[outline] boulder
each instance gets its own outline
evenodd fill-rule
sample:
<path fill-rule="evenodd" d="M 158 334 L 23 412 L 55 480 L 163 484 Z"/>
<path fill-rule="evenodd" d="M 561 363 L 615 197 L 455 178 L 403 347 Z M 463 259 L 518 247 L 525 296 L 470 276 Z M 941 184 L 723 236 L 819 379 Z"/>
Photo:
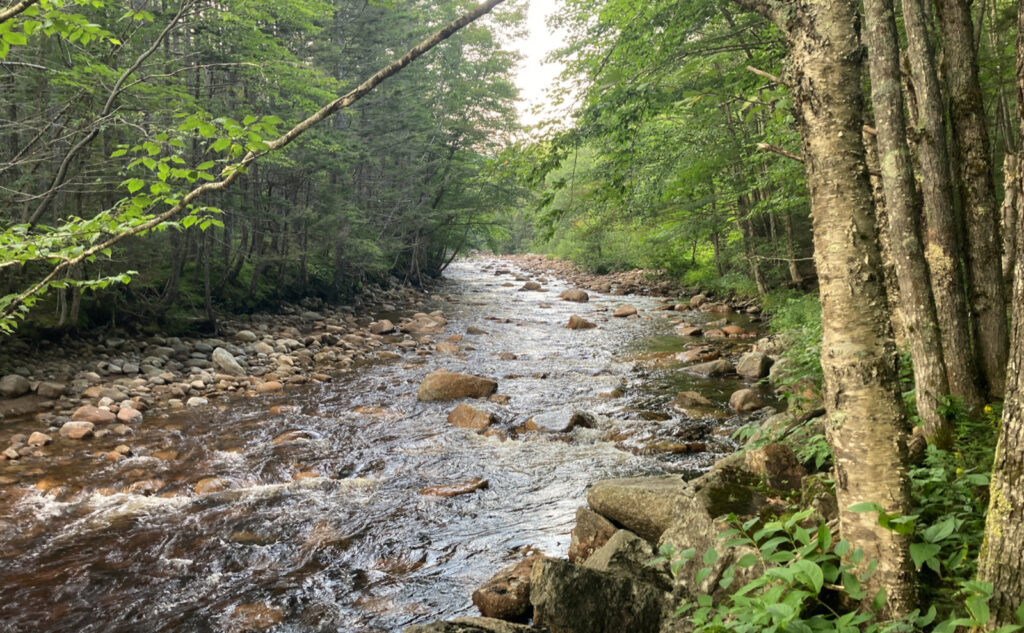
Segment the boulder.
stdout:
<path fill-rule="evenodd" d="M 382 320 L 371 322 L 368 328 L 371 333 L 379 335 L 389 334 L 395 331 L 396 329 L 395 325 L 388 319 L 382 319 Z"/>
<path fill-rule="evenodd" d="M 593 553 L 582 565 L 587 568 L 626 576 L 635 580 L 653 585 L 665 591 L 672 591 L 672 577 L 667 560 L 653 565 L 656 554 L 651 544 L 628 530 L 617 530 L 606 544 Z"/>
<path fill-rule="evenodd" d="M 497 391 L 497 382 L 491 379 L 472 375 L 438 370 L 426 376 L 420 386 L 418 392 L 418 400 L 423 401 L 430 401 L 469 398 L 486 398 Z"/>
<path fill-rule="evenodd" d="M 188 399 L 185 404 L 187 407 L 192 408 L 205 406 L 209 403 L 206 397 L 193 396 Z"/>
<path fill-rule="evenodd" d="M 534 565 L 531 580 L 530 600 L 534 608 L 534 625 L 546 627 L 553 633 L 657 633 L 665 603 L 664 593 L 655 587 L 620 575 L 590 569 L 559 560 L 541 560 Z"/>
<path fill-rule="evenodd" d="M 95 426 L 92 422 L 84 421 L 70 421 L 61 426 L 59 433 L 62 437 L 66 437 L 72 439 L 84 439 L 92 436 Z"/>
<path fill-rule="evenodd" d="M 677 359 L 686 363 L 707 362 L 719 359 L 721 355 L 717 349 L 707 345 L 703 345 L 687 350 L 676 355 Z"/>
<path fill-rule="evenodd" d="M 456 408 L 451 411 L 447 417 L 447 421 L 456 427 L 480 430 L 498 422 L 497 416 L 491 412 L 476 408 L 467 404 L 459 404 Z"/>
<path fill-rule="evenodd" d="M 746 469 L 763 479 L 771 488 L 792 491 L 801 490 L 803 479 L 808 473 L 797 457 L 793 449 L 784 444 L 774 442 L 757 449 L 746 451 L 744 455 Z"/>
<path fill-rule="evenodd" d="M 29 437 L 27 441 L 28 446 L 33 447 L 39 447 L 47 445 L 52 441 L 52 437 L 50 435 L 40 432 L 33 432 Z"/>
<path fill-rule="evenodd" d="M 143 414 L 132 407 L 121 407 L 116 415 L 116 419 L 120 422 L 126 424 L 135 424 L 143 422 Z"/>
<path fill-rule="evenodd" d="M 42 382 L 37 386 L 36 391 L 37 395 L 49 399 L 56 399 L 61 397 L 64 393 L 66 389 L 66 384 L 55 382 Z"/>
<path fill-rule="evenodd" d="M 706 377 L 716 377 L 725 376 L 734 373 L 734 369 L 731 363 L 725 360 L 719 359 L 691 366 L 686 369 L 687 372 Z"/>
<path fill-rule="evenodd" d="M 578 411 L 571 412 L 564 411 L 550 411 L 534 415 L 526 422 L 525 429 L 529 431 L 538 431 L 554 433 L 563 433 L 572 431 L 575 427 L 596 428 L 596 421 L 592 415 Z"/>
<path fill-rule="evenodd" d="M 574 330 L 587 329 L 591 329 L 596 327 L 596 324 L 588 321 L 577 315 L 572 315 L 566 328 Z"/>
<path fill-rule="evenodd" d="M 658 546 L 670 545 L 677 553 L 692 547 L 698 552 L 693 561 L 680 567 L 676 573 L 674 595 L 690 596 L 702 593 L 719 595 L 723 593 L 718 584 L 726 569 L 751 550 L 746 547 L 725 548 L 718 539 L 723 526 L 717 519 L 725 515 L 734 514 L 742 520 L 759 514 L 767 504 L 767 498 L 754 488 L 760 484 L 759 479 L 740 467 L 743 457 L 735 455 L 719 462 L 712 470 L 687 484 L 687 492 L 677 495 L 670 525 L 661 536 Z M 712 546 L 720 553 L 708 577 L 697 583 L 697 574 L 704 565 L 702 556 Z M 759 573 L 756 567 L 737 569 L 731 588 L 741 587 Z"/>
<path fill-rule="evenodd" d="M 236 340 L 242 343 L 254 343 L 258 341 L 259 337 L 255 333 L 250 330 L 239 330 L 235 335 L 235 340 Z"/>
<path fill-rule="evenodd" d="M 576 523 L 571 533 L 568 557 L 570 562 L 580 563 L 588 559 L 594 552 L 605 544 L 618 529 L 608 519 L 584 506 L 577 509 L 576 516 Z"/>
<path fill-rule="evenodd" d="M 540 283 L 532 281 L 527 281 L 518 291 L 538 291 L 542 290 L 542 286 Z"/>
<path fill-rule="evenodd" d="M 559 297 L 566 301 L 583 303 L 589 301 L 589 294 L 583 290 L 579 289 L 568 289 L 560 293 Z"/>
<path fill-rule="evenodd" d="M 621 318 L 633 316 L 637 314 L 637 310 L 634 306 L 630 305 L 622 305 L 615 310 L 612 314 L 613 317 Z"/>
<path fill-rule="evenodd" d="M 211 359 L 216 368 L 221 372 L 232 376 L 241 377 L 246 376 L 246 371 L 237 361 L 233 355 L 222 347 L 218 347 L 212 351 Z"/>
<path fill-rule="evenodd" d="M 680 476 L 656 476 L 635 478 L 603 480 L 594 484 L 587 493 L 587 502 L 594 511 L 655 544 L 666 529 L 672 524 L 674 508 L 680 495 L 685 495 L 691 492 Z"/>
<path fill-rule="evenodd" d="M 730 407 L 738 413 L 748 413 L 763 408 L 765 404 L 755 390 L 749 389 L 740 389 L 732 394 L 729 401 Z"/>
<path fill-rule="evenodd" d="M 71 417 L 72 421 L 85 422 L 96 424 L 102 424 L 114 422 L 116 419 L 116 415 L 109 410 L 90 405 L 84 405 L 73 412 Z"/>
<path fill-rule="evenodd" d="M 443 333 L 446 322 L 442 317 L 435 317 L 421 313 L 413 316 L 413 319 L 402 324 L 401 331 L 407 333 L 415 335 L 426 334 L 439 334 Z"/>
<path fill-rule="evenodd" d="M 741 377 L 753 380 L 758 380 L 768 376 L 771 367 L 774 361 L 764 353 L 754 351 L 744 354 L 740 359 L 735 370 Z"/>
<path fill-rule="evenodd" d="M 31 390 L 31 383 L 25 377 L 15 374 L 11 374 L 0 378 L 0 396 L 7 398 L 15 398 L 23 395 L 27 393 Z"/>
<path fill-rule="evenodd" d="M 466 335 L 485 335 L 489 333 L 487 331 L 475 326 L 468 326 L 466 329 Z"/>
<path fill-rule="evenodd" d="M 530 606 L 529 598 L 531 573 L 535 563 L 544 556 L 534 555 L 502 570 L 472 594 L 472 601 L 483 616 L 503 620 L 525 620 L 529 614 Z"/>
<path fill-rule="evenodd" d="M 741 337 L 747 334 L 746 330 L 739 326 L 734 324 L 730 324 L 722 327 L 722 331 L 729 337 Z"/>
<path fill-rule="evenodd" d="M 707 302 L 707 297 L 703 294 L 699 294 L 694 296 L 690 298 L 689 307 L 692 309 L 696 309 L 700 308 L 703 304 Z"/>
<path fill-rule="evenodd" d="M 675 328 L 675 333 L 680 336 L 689 337 L 700 337 L 703 333 L 703 329 L 700 327 L 687 324 L 682 324 Z"/>
<path fill-rule="evenodd" d="M 702 303 L 699 308 L 702 312 L 722 314 L 729 314 L 733 312 L 730 306 L 722 302 L 708 302 L 706 303 Z"/>

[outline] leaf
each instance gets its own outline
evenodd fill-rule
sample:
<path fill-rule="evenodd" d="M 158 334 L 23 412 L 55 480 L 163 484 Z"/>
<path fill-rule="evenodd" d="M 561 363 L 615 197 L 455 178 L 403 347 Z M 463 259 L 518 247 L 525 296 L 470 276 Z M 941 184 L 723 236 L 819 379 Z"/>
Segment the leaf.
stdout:
<path fill-rule="evenodd" d="M 809 560 L 804 559 L 795 562 L 792 567 L 796 569 L 798 573 L 804 576 L 808 583 L 815 591 L 816 594 L 821 592 L 824 582 L 824 575 L 820 567 L 815 563 Z"/>
<path fill-rule="evenodd" d="M 718 551 L 714 548 L 709 548 L 705 553 L 702 560 L 704 564 L 709 566 L 714 564 L 718 558 Z"/>
<path fill-rule="evenodd" d="M 757 555 L 753 553 L 748 553 L 744 555 L 735 563 L 736 567 L 743 568 L 751 567 L 759 562 L 759 559 Z"/>
<path fill-rule="evenodd" d="M 875 512 L 882 513 L 884 510 L 880 504 L 873 502 L 861 502 L 848 507 L 848 511 L 853 512 Z"/>
<path fill-rule="evenodd" d="M 914 543 L 909 546 L 909 552 L 914 563 L 916 569 L 920 570 L 925 562 L 934 557 L 941 551 L 941 546 L 936 544 L 928 543 Z"/>
<path fill-rule="evenodd" d="M 990 616 L 990 611 L 987 597 L 979 595 L 972 595 L 965 599 L 965 606 L 972 619 L 977 626 L 982 626 L 988 623 Z"/>
<path fill-rule="evenodd" d="M 133 194 L 143 188 L 145 184 L 141 179 L 129 179 L 125 184 L 129 192 L 129 193 Z"/>
<path fill-rule="evenodd" d="M 878 591 L 875 595 L 872 601 L 872 608 L 876 613 L 880 613 L 883 609 L 887 601 L 887 596 L 884 588 Z"/>

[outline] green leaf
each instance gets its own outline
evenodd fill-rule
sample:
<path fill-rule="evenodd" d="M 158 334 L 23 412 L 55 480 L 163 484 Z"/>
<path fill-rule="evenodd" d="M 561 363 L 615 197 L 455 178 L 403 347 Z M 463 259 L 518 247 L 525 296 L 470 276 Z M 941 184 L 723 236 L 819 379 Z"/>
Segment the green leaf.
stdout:
<path fill-rule="evenodd" d="M 884 588 L 878 591 L 875 595 L 872 601 L 872 607 L 875 612 L 878 613 L 882 612 L 883 608 L 884 608 L 887 601 L 887 596 Z"/>
<path fill-rule="evenodd" d="M 820 567 L 816 563 L 805 559 L 794 562 L 793 567 L 798 573 L 804 577 L 807 582 L 815 591 L 816 594 L 821 592 L 824 582 L 824 575 Z"/>
<path fill-rule="evenodd" d="M 923 564 L 937 555 L 941 550 L 941 546 L 936 544 L 926 543 L 914 543 L 909 546 L 909 552 L 914 563 L 916 569 L 920 570 Z"/>
<path fill-rule="evenodd" d="M 848 511 L 853 512 L 875 512 L 882 513 L 884 510 L 880 504 L 873 502 L 861 502 L 848 507 Z"/>
<path fill-rule="evenodd" d="M 990 616 L 990 611 L 987 597 L 979 595 L 972 595 L 965 599 L 965 606 L 972 619 L 977 626 L 982 626 L 988 623 Z"/>
<path fill-rule="evenodd" d="M 714 564 L 718 558 L 718 551 L 714 548 L 709 548 L 705 553 L 702 560 L 704 564 L 709 566 Z"/>
<path fill-rule="evenodd" d="M 3 33 L 2 37 L 4 41 L 11 45 L 19 45 L 23 46 L 27 44 L 27 39 L 23 33 L 10 31 Z"/>
<path fill-rule="evenodd" d="M 129 192 L 129 193 L 133 194 L 143 188 L 145 184 L 143 180 L 139 179 L 129 179 L 125 184 Z"/>

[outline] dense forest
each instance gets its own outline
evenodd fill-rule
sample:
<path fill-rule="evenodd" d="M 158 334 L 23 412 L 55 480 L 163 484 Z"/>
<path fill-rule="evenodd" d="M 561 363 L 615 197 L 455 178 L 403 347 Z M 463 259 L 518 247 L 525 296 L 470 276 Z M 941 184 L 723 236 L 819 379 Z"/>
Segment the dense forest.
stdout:
<path fill-rule="evenodd" d="M 787 551 L 764 550 L 767 531 L 751 540 L 766 574 L 729 597 L 702 595 L 689 616 L 699 630 L 823 631 L 1012 629 L 1024 625 L 1023 492 L 1024 257 L 1018 257 L 1024 171 L 1024 1 L 992 0 L 701 0 L 566 0 L 552 21 L 568 38 L 555 56 L 566 68 L 550 99 L 569 116 L 523 130 L 517 121 L 513 75 L 518 55 L 503 46 L 523 24 L 522 2 L 291 0 L 118 2 L 111 0 L 19 0 L 0 10 L 0 326 L 6 331 L 62 333 L 118 323 L 163 332 L 217 327 L 218 314 L 248 312 L 311 296 L 338 302 L 373 287 L 428 281 L 470 249 L 548 253 L 597 273 L 636 268 L 655 269 L 699 293 L 757 298 L 787 341 L 788 386 L 798 407 L 803 384 L 826 412 L 822 444 L 832 466 L 841 542 L 833 548 L 828 526 L 779 521 Z"/>

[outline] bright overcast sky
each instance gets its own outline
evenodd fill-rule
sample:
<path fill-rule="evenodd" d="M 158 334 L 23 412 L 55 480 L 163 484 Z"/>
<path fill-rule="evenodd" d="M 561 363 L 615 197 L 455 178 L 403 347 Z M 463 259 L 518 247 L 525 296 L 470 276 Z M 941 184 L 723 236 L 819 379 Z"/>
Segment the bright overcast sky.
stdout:
<path fill-rule="evenodd" d="M 520 101 L 517 105 L 521 122 L 525 124 L 534 124 L 553 113 L 550 111 L 533 115 L 532 111 L 536 106 L 548 103 L 547 90 L 556 83 L 557 77 L 561 70 L 561 64 L 544 63 L 544 58 L 563 43 L 562 35 L 550 30 L 546 19 L 561 7 L 561 0 L 531 0 L 529 4 L 527 31 L 525 38 L 513 42 L 511 46 L 525 55 L 517 70 L 516 82 L 520 90 Z"/>

